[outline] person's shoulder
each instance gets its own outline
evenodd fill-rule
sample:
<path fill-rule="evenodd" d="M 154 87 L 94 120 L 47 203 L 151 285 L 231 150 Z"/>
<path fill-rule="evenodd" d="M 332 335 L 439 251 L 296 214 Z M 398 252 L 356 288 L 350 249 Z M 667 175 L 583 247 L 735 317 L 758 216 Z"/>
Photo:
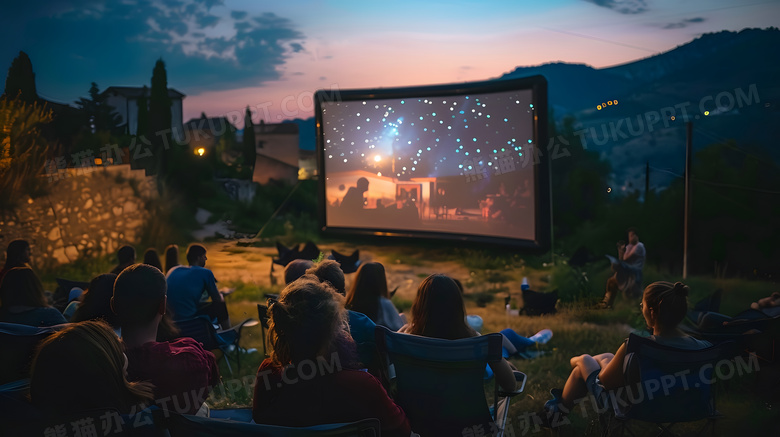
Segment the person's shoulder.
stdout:
<path fill-rule="evenodd" d="M 371 326 L 372 328 L 375 324 L 369 317 L 362 313 L 351 310 L 347 310 L 348 312 L 348 316 L 350 325 Z"/>
<path fill-rule="evenodd" d="M 214 276 L 213 272 L 209 269 L 205 267 L 197 266 L 191 266 L 190 268 L 193 273 L 209 278 L 214 278 Z"/>

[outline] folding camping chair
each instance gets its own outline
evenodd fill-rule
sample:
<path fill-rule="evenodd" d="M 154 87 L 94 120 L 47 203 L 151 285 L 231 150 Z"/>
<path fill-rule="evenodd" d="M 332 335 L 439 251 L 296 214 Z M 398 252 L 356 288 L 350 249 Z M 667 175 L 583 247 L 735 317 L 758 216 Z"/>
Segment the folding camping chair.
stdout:
<path fill-rule="evenodd" d="M 494 408 L 492 414 L 485 397 L 483 378 L 487 363 L 502 359 L 502 337 L 498 333 L 458 340 L 447 340 L 397 333 L 378 325 L 375 330 L 377 347 L 388 363 L 388 374 L 396 403 L 403 409 L 409 419 L 413 431 L 419 433 L 422 437 L 446 435 L 478 435 L 480 429 L 486 434 L 502 435 L 508 411 L 510 398 L 524 390 L 526 376 L 521 372 L 515 372 L 519 387 L 516 392 L 508 393 L 501 391 L 496 383 L 494 394 Z"/>
<path fill-rule="evenodd" d="M 241 323 L 225 330 L 217 330 L 208 317 L 202 316 L 175 322 L 180 331 L 180 337 L 190 337 L 201 343 L 206 350 L 213 350 L 217 349 L 221 350 L 231 376 L 233 373 L 228 356 L 232 355 L 237 365 L 238 370 L 240 371 L 240 361 L 241 349 L 239 345 L 241 336 L 241 332 L 244 327 L 249 327 L 256 326 L 258 322 L 250 318 L 245 320 Z"/>
<path fill-rule="evenodd" d="M 234 436 L 259 437 L 273 437 L 277 436 L 292 437 L 374 437 L 379 436 L 381 427 L 378 419 L 366 419 L 351 423 L 329 424 L 298 428 L 293 427 L 266 425 L 248 423 L 186 415 L 173 414 L 164 422 L 171 437 L 230 437 Z"/>

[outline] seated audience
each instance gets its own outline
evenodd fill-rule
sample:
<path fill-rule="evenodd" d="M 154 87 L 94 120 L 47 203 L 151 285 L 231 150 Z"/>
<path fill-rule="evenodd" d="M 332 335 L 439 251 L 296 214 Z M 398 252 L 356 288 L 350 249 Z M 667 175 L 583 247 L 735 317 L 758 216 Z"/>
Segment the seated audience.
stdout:
<path fill-rule="evenodd" d="M 624 386 L 625 380 L 623 369 L 626 352 L 625 341 L 615 353 L 604 353 L 594 356 L 585 354 L 571 358 L 570 362 L 572 371 L 565 384 L 563 390 L 551 390 L 554 398 L 545 403 L 542 418 L 554 423 L 560 415 L 568 412 L 574 405 L 575 401 L 591 393 L 595 395 L 603 389 L 614 390 Z M 712 345 L 708 342 L 690 337 L 679 330 L 678 326 L 685 316 L 688 308 L 687 299 L 689 288 L 680 282 L 673 284 L 669 282 L 655 282 L 645 287 L 641 305 L 644 318 L 651 333 L 650 338 L 660 344 L 682 349 L 694 350 L 703 349 Z"/>
<path fill-rule="evenodd" d="M 164 273 L 168 274 L 170 270 L 180 265 L 179 262 L 179 254 L 178 245 L 172 244 L 167 246 L 165 252 L 165 268 Z"/>
<path fill-rule="evenodd" d="M 153 266 L 157 268 L 161 271 L 163 270 L 162 264 L 158 253 L 155 248 L 149 248 L 144 252 L 143 263 L 145 264 Z"/>
<path fill-rule="evenodd" d="M 120 325 L 128 359 L 127 375 L 131 381 L 147 380 L 153 382 L 155 398 L 161 408 L 185 414 L 196 414 L 208 395 L 208 387 L 219 383 L 219 373 L 215 358 L 211 352 L 204 350 L 200 343 L 190 338 L 181 338 L 166 342 L 157 342 L 159 325 L 166 311 L 166 280 L 161 271 L 145 264 L 137 264 L 127 268 L 117 277 L 114 287 L 112 305 Z"/>
<path fill-rule="evenodd" d="M 181 266 L 169 271 L 167 278 L 168 292 L 168 305 L 173 314 L 174 321 L 191 319 L 200 315 L 205 315 L 212 319 L 216 319 L 223 329 L 230 329 L 230 322 L 223 296 L 217 289 L 216 280 L 212 272 L 205 268 L 207 259 L 205 247 L 199 244 L 191 244 L 187 251 L 187 259 L 190 266 Z M 206 301 L 210 296 L 211 302 Z"/>
<path fill-rule="evenodd" d="M 11 269 L 17 267 L 29 267 L 31 260 L 31 249 L 29 243 L 25 240 L 17 239 L 10 242 L 6 250 L 6 258 L 4 266 L 0 272 L 0 283 L 6 272 L 7 273 Z"/>
<path fill-rule="evenodd" d="M 758 301 L 751 303 L 750 308 L 756 310 L 763 310 L 780 307 L 780 292 L 774 292 L 769 296 L 758 300 Z"/>
<path fill-rule="evenodd" d="M 68 322 L 56 308 L 48 306 L 44 293 L 43 287 L 39 279 L 32 269 L 28 267 L 16 267 L 9 270 L 5 275 L 0 286 L 0 322 L 15 323 L 33 326 L 51 326 Z"/>
<path fill-rule="evenodd" d="M 153 398 L 151 384 L 144 382 L 128 382 L 124 370 L 127 364 L 127 359 L 122 350 L 121 343 L 110 327 L 101 321 L 86 321 L 72 324 L 64 329 L 47 337 L 41 344 L 33 360 L 30 382 L 30 397 L 33 404 L 44 412 L 48 417 L 71 414 L 93 410 L 115 410 L 121 414 L 129 414 L 138 410 L 140 405 L 149 405 Z"/>
<path fill-rule="evenodd" d="M 395 332 L 405 324 L 405 318 L 400 314 L 390 300 L 384 266 L 380 263 L 370 262 L 361 265 L 358 269 L 353 283 L 346 295 L 346 308 L 364 314 L 370 318 L 375 324 L 385 326 Z"/>
<path fill-rule="evenodd" d="M 314 264 L 311 260 L 297 259 L 288 263 L 285 267 L 284 271 L 284 275 L 285 285 L 290 284 L 290 283 L 304 275 L 308 269 L 312 267 Z"/>
<path fill-rule="evenodd" d="M 434 338 L 453 340 L 474 337 L 480 335 L 466 323 L 465 306 L 460 288 L 452 278 L 441 274 L 435 274 L 429 276 L 422 281 L 418 288 L 417 294 L 412 306 L 411 315 L 412 319 L 410 323 L 403 326 L 398 332 Z M 491 362 L 489 365 L 496 377 L 497 382 L 503 390 L 512 392 L 516 389 L 516 382 L 511 364 L 503 358 L 499 361 Z"/>
<path fill-rule="evenodd" d="M 329 423 L 353 422 L 367 418 L 379 418 L 383 436 L 410 436 L 410 427 L 404 412 L 391 400 L 378 380 L 370 374 L 356 369 L 354 363 L 354 344 L 346 329 L 346 313 L 343 306 L 343 298 L 328 284 L 306 275 L 286 286 L 279 298 L 269 309 L 269 340 L 273 347 L 271 357 L 262 362 L 258 370 L 253 403 L 253 417 L 256 423 L 289 426 L 310 426 Z M 316 363 L 333 363 L 312 375 L 302 373 Z"/>
<path fill-rule="evenodd" d="M 117 332 L 119 328 L 115 315 L 112 310 L 110 303 L 113 292 L 114 282 L 117 275 L 109 273 L 99 275 L 91 280 L 87 289 L 81 297 L 81 302 L 75 301 L 70 303 L 63 314 L 67 319 L 67 314 L 74 305 L 76 308 L 69 320 L 72 322 L 101 319 L 109 325 Z"/>
<path fill-rule="evenodd" d="M 120 248 L 117 253 L 118 264 L 110 273 L 118 275 L 125 268 L 135 263 L 136 257 L 136 251 L 132 246 L 126 245 Z"/>

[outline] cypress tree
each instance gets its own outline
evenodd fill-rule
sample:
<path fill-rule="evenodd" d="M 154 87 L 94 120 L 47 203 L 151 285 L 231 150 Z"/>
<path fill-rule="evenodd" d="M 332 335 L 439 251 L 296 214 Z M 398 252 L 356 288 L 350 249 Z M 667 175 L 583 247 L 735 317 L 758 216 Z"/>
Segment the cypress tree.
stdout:
<path fill-rule="evenodd" d="M 153 170 L 160 178 L 164 177 L 167 170 L 168 158 L 167 150 L 170 146 L 171 129 L 172 121 L 171 108 L 172 102 L 168 94 L 167 79 L 167 74 L 165 69 L 165 65 L 162 59 L 158 59 L 153 70 L 151 82 L 151 91 L 149 103 L 149 129 L 147 137 L 151 142 L 155 165 Z"/>
<path fill-rule="evenodd" d="M 247 106 L 245 114 L 243 136 L 243 158 L 245 166 L 250 169 L 250 180 L 256 158 L 256 143 L 254 127 L 252 116 L 249 106 Z"/>
<path fill-rule="evenodd" d="M 31 62 L 26 52 L 20 51 L 18 56 L 13 60 L 8 72 L 3 96 L 9 99 L 15 99 L 18 97 L 23 101 L 29 103 L 35 103 L 38 99 L 35 82 L 35 76 Z"/>

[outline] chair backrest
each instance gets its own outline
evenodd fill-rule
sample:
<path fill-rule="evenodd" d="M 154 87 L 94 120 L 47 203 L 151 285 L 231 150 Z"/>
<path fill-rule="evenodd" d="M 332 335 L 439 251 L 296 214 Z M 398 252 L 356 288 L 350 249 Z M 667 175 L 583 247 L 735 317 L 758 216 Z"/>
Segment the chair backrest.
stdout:
<path fill-rule="evenodd" d="M 378 419 L 366 419 L 352 423 L 340 424 L 328 424 L 301 428 L 255 424 L 195 416 L 172 414 L 167 421 L 167 428 L 171 437 L 223 437 L 244 436 L 271 437 L 275 436 L 298 437 L 310 436 L 315 437 L 372 437 L 379 436 L 381 427 Z M 300 414 L 307 414 L 303 410 Z"/>
<path fill-rule="evenodd" d="M 11 323 L 0 323 L 0 366 L 0 385 L 29 377 L 32 357 L 39 343 L 53 333 L 68 325 L 59 325 L 48 327 L 34 327 L 26 325 Z"/>
<path fill-rule="evenodd" d="M 359 258 L 359 250 L 356 249 L 351 255 L 344 255 L 340 253 L 335 250 L 331 250 L 332 256 L 334 260 L 340 264 L 342 271 L 346 274 L 348 274 L 356 272 L 361 262 Z"/>
<path fill-rule="evenodd" d="M 376 326 L 376 342 L 380 351 L 387 359 L 391 367 L 390 376 L 394 378 L 394 400 L 405 411 L 413 430 L 423 436 L 438 435 L 461 435 L 465 429 L 480 425 L 489 430 L 493 420 L 487 405 L 483 381 L 486 363 L 501 359 L 501 334 L 495 333 L 477 337 L 457 340 L 443 340 L 393 332 L 382 326 Z"/>
<path fill-rule="evenodd" d="M 619 408 L 618 415 L 628 418 L 657 423 L 694 421 L 716 415 L 712 388 L 714 381 L 713 372 L 717 362 L 725 357 L 724 351 L 730 350 L 729 344 L 722 344 L 704 349 L 692 350 L 680 349 L 662 345 L 651 339 L 631 334 L 626 345 L 626 360 L 624 367 L 627 383 L 625 401 L 627 408 Z"/>
<path fill-rule="evenodd" d="M 176 321 L 176 325 L 180 331 L 180 337 L 189 337 L 203 344 L 203 347 L 207 350 L 219 349 L 220 345 L 216 335 L 216 330 L 209 320 L 205 317 L 196 317 L 191 319 Z"/>

